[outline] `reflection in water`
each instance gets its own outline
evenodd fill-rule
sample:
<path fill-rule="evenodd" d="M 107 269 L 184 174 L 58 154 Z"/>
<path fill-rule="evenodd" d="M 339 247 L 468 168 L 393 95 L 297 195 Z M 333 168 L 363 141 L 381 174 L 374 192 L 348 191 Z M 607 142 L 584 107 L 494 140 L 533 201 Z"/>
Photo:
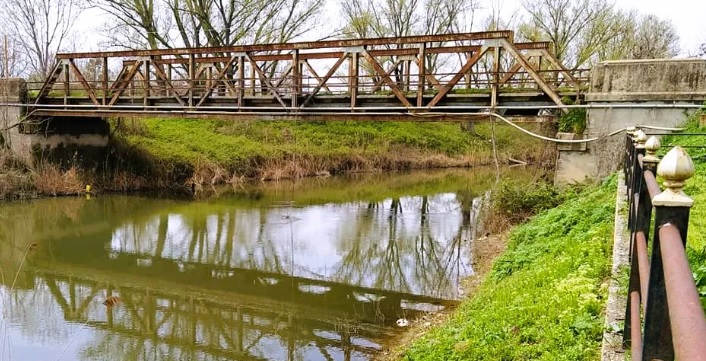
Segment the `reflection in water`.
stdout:
<path fill-rule="evenodd" d="M 395 320 L 446 307 L 458 297 L 458 280 L 472 273 L 469 242 L 475 236 L 480 200 L 492 176 L 459 171 L 406 175 L 328 181 L 271 189 L 240 189 L 217 198 L 192 202 L 136 197 L 101 197 L 94 199 L 56 199 L 0 206 L 1 235 L 0 260 L 2 321 L 0 359 L 56 359 L 58 354 L 65 360 L 365 360 L 380 348 L 379 344 L 396 333 Z M 34 242 L 40 246 L 29 255 L 21 273 L 16 272 L 28 247 Z M 116 295 L 123 301 L 115 307 L 105 307 L 103 300 Z M 10 290 L 15 274 L 18 280 Z M 402 182 L 404 189 L 394 187 Z"/>

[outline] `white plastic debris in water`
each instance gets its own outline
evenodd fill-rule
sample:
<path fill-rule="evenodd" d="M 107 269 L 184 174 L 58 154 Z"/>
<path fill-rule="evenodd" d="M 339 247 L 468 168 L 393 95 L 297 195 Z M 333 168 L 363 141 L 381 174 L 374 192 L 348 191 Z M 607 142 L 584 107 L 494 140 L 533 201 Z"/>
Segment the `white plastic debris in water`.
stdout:
<path fill-rule="evenodd" d="M 396 321 L 396 323 L 398 327 L 405 327 L 409 325 L 409 321 L 407 319 L 401 318 Z"/>

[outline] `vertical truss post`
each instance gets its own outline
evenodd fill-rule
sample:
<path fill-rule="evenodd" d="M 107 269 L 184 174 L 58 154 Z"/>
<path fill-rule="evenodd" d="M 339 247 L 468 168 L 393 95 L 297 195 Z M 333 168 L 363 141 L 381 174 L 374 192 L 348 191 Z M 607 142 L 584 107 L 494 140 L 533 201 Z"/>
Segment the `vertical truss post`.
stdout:
<path fill-rule="evenodd" d="M 151 57 L 148 57 L 143 60 L 144 64 L 143 91 L 143 106 L 145 109 L 149 105 L 150 87 L 150 68 L 152 64 Z"/>
<path fill-rule="evenodd" d="M 424 102 L 423 97 L 425 88 L 426 72 L 426 43 L 421 43 L 419 46 L 418 63 L 418 77 L 417 100 L 416 107 L 422 107 Z"/>
<path fill-rule="evenodd" d="M 467 89 L 471 89 L 472 79 L 472 73 L 470 69 L 469 71 L 465 72 L 464 76 L 465 78 L 465 88 Z M 466 54 L 466 61 L 467 61 L 471 58 L 472 54 L 473 53 L 469 52 L 464 54 Z"/>
<path fill-rule="evenodd" d="M 166 75 L 167 81 L 169 84 L 173 84 L 172 81 L 172 65 L 170 64 L 166 64 Z M 166 91 L 166 95 L 167 97 L 171 95 L 170 91 L 172 90 L 168 87 L 167 87 Z M 177 92 L 175 91 L 175 93 L 179 93 Z M 177 95 L 179 94 L 174 94 Z"/>
<path fill-rule="evenodd" d="M 102 78 L 101 86 L 102 90 L 102 104 L 103 106 L 107 105 L 108 82 L 108 58 L 103 56 L 102 61 L 102 70 L 101 68 Z"/>
<path fill-rule="evenodd" d="M 251 90 L 250 95 L 254 96 L 256 93 L 256 72 L 255 68 L 253 64 L 251 64 L 250 71 L 250 86 Z"/>
<path fill-rule="evenodd" d="M 350 52 L 349 78 L 349 93 L 351 98 L 350 103 L 351 111 L 355 110 L 358 92 L 359 80 L 359 64 L 360 52 L 356 51 Z"/>
<path fill-rule="evenodd" d="M 291 104 L 292 108 L 298 108 L 298 99 L 300 95 L 301 89 L 302 80 L 301 71 L 301 66 L 299 56 L 299 51 L 295 49 L 292 54 L 292 65 L 291 69 L 292 73 L 292 85 Z"/>
<path fill-rule="evenodd" d="M 242 111 L 243 104 L 243 100 L 245 88 L 244 69 L 245 62 L 244 59 L 244 55 L 240 55 L 238 58 L 238 76 L 237 97 L 238 111 Z"/>
<path fill-rule="evenodd" d="M 70 82 L 69 65 L 69 61 L 67 60 L 63 60 L 62 63 L 64 78 L 63 84 L 64 86 L 64 98 L 63 96 L 64 105 L 68 105 L 68 97 L 70 94 Z"/>
<path fill-rule="evenodd" d="M 195 55 L 191 52 L 188 57 L 188 77 L 189 75 L 188 103 L 189 107 L 193 107 L 194 103 L 194 89 L 196 85 L 196 81 L 195 77 L 196 73 Z"/>
<path fill-rule="evenodd" d="M 407 60 L 403 63 L 404 65 L 404 78 L 405 84 L 404 89 L 405 93 L 410 91 L 411 79 L 411 72 L 410 67 L 411 69 L 411 60 Z"/>
<path fill-rule="evenodd" d="M 215 82 L 213 76 L 213 71 L 214 67 L 213 66 L 209 66 L 206 70 L 206 90 L 203 96 L 204 97 L 208 97 L 213 93 L 213 89 Z"/>

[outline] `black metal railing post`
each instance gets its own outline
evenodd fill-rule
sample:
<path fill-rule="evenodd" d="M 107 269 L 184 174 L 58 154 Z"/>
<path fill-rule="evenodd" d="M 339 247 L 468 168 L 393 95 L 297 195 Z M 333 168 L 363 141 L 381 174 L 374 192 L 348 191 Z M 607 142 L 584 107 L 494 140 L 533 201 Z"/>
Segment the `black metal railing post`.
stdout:
<path fill-rule="evenodd" d="M 623 171 L 626 182 L 628 185 L 628 178 L 631 161 L 633 140 L 634 133 L 636 129 L 634 126 L 626 127 L 625 144 L 623 160 Z"/>
<path fill-rule="evenodd" d="M 625 314 L 625 322 L 623 331 L 623 343 L 625 347 L 635 346 L 635 348 L 641 349 L 641 332 L 639 311 L 641 305 L 646 299 L 649 269 L 649 264 L 647 260 L 647 239 L 649 239 L 652 210 L 651 198 L 647 178 L 654 180 L 657 164 L 659 160 L 656 153 L 660 146 L 659 140 L 653 136 L 642 144 L 638 143 L 636 155 L 637 171 L 635 178 L 639 179 L 633 200 L 634 204 L 630 204 L 630 208 L 635 210 L 631 220 L 633 227 L 630 233 L 630 263 L 631 261 L 629 288 Z M 643 157 L 641 153 L 647 153 Z M 632 330 L 634 325 L 636 329 Z"/>
<path fill-rule="evenodd" d="M 630 206 L 628 212 L 628 226 L 631 231 L 635 232 L 635 224 L 638 202 L 636 202 L 636 198 L 639 194 L 640 185 L 642 184 L 643 180 L 641 166 L 638 157 L 646 155 L 645 145 L 647 138 L 646 134 L 641 130 L 637 130 L 634 134 L 634 141 L 630 167 L 631 167 L 631 172 L 630 181 L 628 184 L 629 193 L 628 194 L 628 203 Z"/>
<path fill-rule="evenodd" d="M 674 360 L 675 353 L 670 315 L 665 278 L 665 272 L 672 272 L 663 264 L 661 228 L 671 224 L 678 229 L 682 245 L 686 242 L 690 208 L 693 204 L 693 200 L 684 194 L 682 190 L 685 180 L 691 177 L 694 173 L 694 167 L 691 160 L 681 147 L 675 147 L 667 153 L 658 166 L 657 174 L 665 179 L 664 183 L 667 189 L 654 197 L 652 203 L 655 208 L 655 218 L 651 261 L 650 265 L 649 284 L 645 314 L 642 360 Z M 674 303 L 671 308 L 678 308 L 683 306 Z"/>

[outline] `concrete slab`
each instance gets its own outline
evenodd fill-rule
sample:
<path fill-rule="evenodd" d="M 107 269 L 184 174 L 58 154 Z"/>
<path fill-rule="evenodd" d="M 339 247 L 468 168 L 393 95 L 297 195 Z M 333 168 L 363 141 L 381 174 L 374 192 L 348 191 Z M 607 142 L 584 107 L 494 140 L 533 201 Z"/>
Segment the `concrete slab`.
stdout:
<path fill-rule="evenodd" d="M 613 263 L 609 288 L 609 295 L 606 309 L 603 340 L 601 352 L 601 361 L 621 361 L 625 360 L 625 351 L 622 347 L 622 333 L 626 303 L 626 298 L 625 291 L 619 285 L 617 280 L 624 275 L 629 267 L 629 234 L 627 230 L 627 218 L 625 214 L 627 205 L 626 188 L 622 173 L 618 181 L 618 187 L 616 197 L 616 207 L 614 224 L 613 257 Z"/>

